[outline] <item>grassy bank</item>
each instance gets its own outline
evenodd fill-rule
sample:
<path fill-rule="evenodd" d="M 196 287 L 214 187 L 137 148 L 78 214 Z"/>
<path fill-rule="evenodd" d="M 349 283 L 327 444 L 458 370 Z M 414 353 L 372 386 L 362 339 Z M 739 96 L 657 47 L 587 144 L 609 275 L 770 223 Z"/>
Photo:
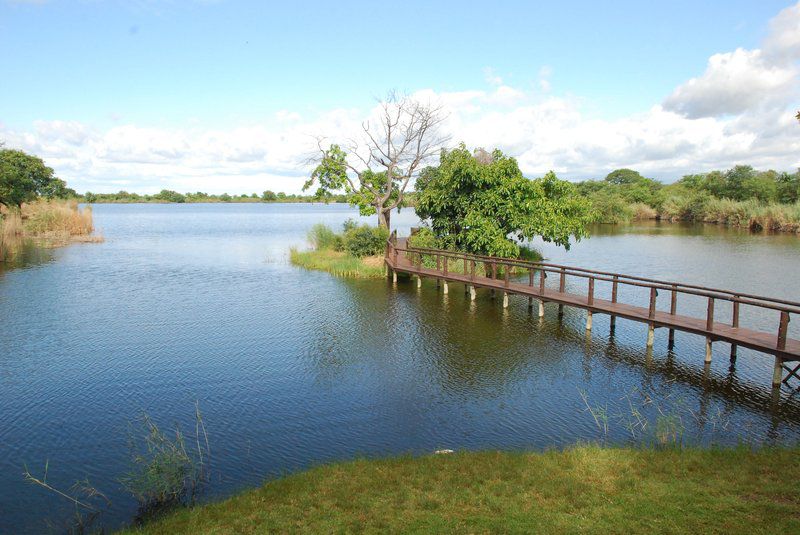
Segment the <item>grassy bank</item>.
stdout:
<path fill-rule="evenodd" d="M 336 251 L 328 249 L 301 251 L 293 248 L 290 252 L 290 260 L 292 264 L 311 270 L 325 271 L 338 276 L 358 278 L 379 278 L 385 275 L 382 256 L 369 256 L 360 258 L 348 254 L 342 251 Z"/>
<path fill-rule="evenodd" d="M 292 532 L 444 533 L 787 533 L 800 531 L 800 467 L 797 449 L 752 451 L 747 450 L 655 449 L 610 449 L 589 446 L 542 453 L 510 453 L 488 452 L 356 461 L 324 466 L 277 480 L 218 503 L 179 511 L 129 533 L 168 534 Z"/>
<path fill-rule="evenodd" d="M 0 261 L 15 253 L 24 240 L 33 240 L 38 246 L 49 247 L 63 246 L 73 242 L 103 242 L 103 237 L 94 234 L 93 217 L 91 207 L 79 208 L 77 201 L 71 200 L 40 200 L 29 203 L 24 203 L 20 209 L 10 209 L 3 207 L 0 211 Z"/>
<path fill-rule="evenodd" d="M 343 232 L 338 234 L 324 224 L 317 224 L 310 229 L 307 238 L 313 249 L 304 251 L 293 248 L 290 253 L 290 260 L 293 264 L 306 269 L 324 271 L 340 276 L 359 278 L 378 278 L 384 276 L 383 253 L 389 233 L 384 229 L 360 225 L 351 219 L 343 224 Z"/>

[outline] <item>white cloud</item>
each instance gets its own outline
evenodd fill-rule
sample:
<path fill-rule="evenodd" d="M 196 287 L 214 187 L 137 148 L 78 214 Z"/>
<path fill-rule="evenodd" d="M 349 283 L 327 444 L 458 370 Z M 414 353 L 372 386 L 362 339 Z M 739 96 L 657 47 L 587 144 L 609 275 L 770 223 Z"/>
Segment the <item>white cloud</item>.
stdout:
<path fill-rule="evenodd" d="M 781 170 L 800 168 L 800 128 L 793 116 L 800 96 L 796 83 L 798 51 L 800 47 L 800 4 L 783 11 L 773 20 L 762 48 L 717 54 L 710 58 L 706 73 L 679 86 L 663 103 L 643 112 L 611 120 L 601 120 L 587 115 L 584 100 L 543 93 L 536 87 L 526 90 L 508 85 L 487 68 L 488 88 L 449 92 L 420 89 L 413 96 L 421 101 L 441 104 L 448 115 L 444 127 L 454 144 L 463 141 L 470 147 L 499 148 L 516 157 L 526 175 L 533 177 L 552 169 L 565 178 L 602 177 L 615 167 L 631 167 L 656 178 L 675 179 L 685 173 L 730 167 L 742 163 Z M 43 157 L 76 190 L 154 192 L 163 188 L 232 193 L 274 191 L 298 192 L 310 170 L 306 160 L 315 147 L 315 135 L 342 142 L 359 134 L 362 120 L 374 116 L 375 109 L 333 109 L 315 116 L 302 115 L 292 110 L 282 110 L 265 123 L 221 129 L 204 129 L 192 122 L 181 128 L 158 128 L 122 123 L 103 130 L 74 121 L 36 121 L 29 129 L 13 130 L 0 124 L 0 141 Z M 552 70 L 544 66 L 538 73 L 539 82 L 548 81 Z"/>
<path fill-rule="evenodd" d="M 701 76 L 691 79 L 678 87 L 664 100 L 664 109 L 680 113 L 690 118 L 712 117 L 738 114 L 767 108 L 784 106 L 797 98 L 800 73 L 800 3 L 780 12 L 770 23 L 770 31 L 761 49 L 748 50 L 740 48 L 732 52 L 714 54 L 709 60 L 706 70 Z"/>

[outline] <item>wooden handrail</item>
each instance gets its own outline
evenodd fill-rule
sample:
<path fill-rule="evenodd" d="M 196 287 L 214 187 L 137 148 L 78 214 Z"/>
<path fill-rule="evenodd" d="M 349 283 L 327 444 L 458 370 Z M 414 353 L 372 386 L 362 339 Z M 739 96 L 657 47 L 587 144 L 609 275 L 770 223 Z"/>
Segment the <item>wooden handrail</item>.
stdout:
<path fill-rule="evenodd" d="M 396 247 L 397 251 L 404 251 L 415 254 L 438 254 L 445 257 L 483 262 L 487 261 L 504 266 L 538 270 L 589 279 L 593 278 L 597 281 L 602 281 L 639 287 L 670 291 L 722 300 L 796 314 L 800 314 L 800 303 L 791 301 L 742 293 L 719 289 L 621 274 L 542 262 L 536 262 L 483 255 L 478 255 L 438 249 L 414 247 L 409 246 L 405 248 Z"/>

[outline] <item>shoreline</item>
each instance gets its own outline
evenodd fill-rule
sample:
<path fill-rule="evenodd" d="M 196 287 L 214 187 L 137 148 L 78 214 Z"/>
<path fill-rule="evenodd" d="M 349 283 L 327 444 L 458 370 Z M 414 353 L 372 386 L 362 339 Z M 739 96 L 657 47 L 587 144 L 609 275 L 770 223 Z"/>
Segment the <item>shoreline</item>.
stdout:
<path fill-rule="evenodd" d="M 786 533 L 800 530 L 800 497 L 796 482 L 800 476 L 797 447 L 753 450 L 746 448 L 682 448 L 675 446 L 632 448 L 584 445 L 540 452 L 462 451 L 454 453 L 353 460 L 321 465 L 270 481 L 220 501 L 174 510 L 141 526 L 123 529 L 122 534 L 253 532 L 285 531 L 290 528 L 302 532 L 593 532 L 665 532 Z"/>

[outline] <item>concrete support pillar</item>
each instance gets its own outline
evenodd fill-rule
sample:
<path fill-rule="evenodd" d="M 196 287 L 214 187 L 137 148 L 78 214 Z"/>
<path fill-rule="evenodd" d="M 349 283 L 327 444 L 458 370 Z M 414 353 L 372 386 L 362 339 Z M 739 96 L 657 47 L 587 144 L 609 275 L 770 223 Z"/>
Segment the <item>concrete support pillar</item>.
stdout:
<path fill-rule="evenodd" d="M 543 318 L 545 313 L 544 304 L 544 302 L 540 300 L 539 302 L 538 311 L 538 316 L 541 318 Z"/>
<path fill-rule="evenodd" d="M 592 311 L 587 311 L 586 328 L 587 331 L 591 331 L 592 327 Z"/>
<path fill-rule="evenodd" d="M 610 316 L 610 331 L 613 332 L 614 332 L 616 324 L 616 316 L 612 316 L 614 315 Z"/>
<path fill-rule="evenodd" d="M 417 288 L 421 288 L 422 284 L 422 277 L 418 275 L 417 278 Z"/>
<path fill-rule="evenodd" d="M 674 347 L 675 330 L 673 329 L 669 329 L 668 340 L 668 348 L 671 349 Z"/>
<path fill-rule="evenodd" d="M 652 347 L 654 344 L 654 325 L 650 324 L 648 327 L 647 344 L 646 342 L 647 347 Z"/>
<path fill-rule="evenodd" d="M 564 306 L 563 304 L 559 304 L 558 307 L 558 317 L 561 318 L 563 317 L 564 313 Z"/>
<path fill-rule="evenodd" d="M 397 273 L 398 272 L 394 271 L 392 273 L 392 281 L 395 285 L 397 282 Z"/>
<path fill-rule="evenodd" d="M 783 376 L 782 360 L 779 356 L 775 356 L 773 372 L 772 384 L 773 388 L 779 388 L 781 384 Z"/>
<path fill-rule="evenodd" d="M 528 299 L 528 309 L 531 310 L 532 310 L 533 306 L 533 299 L 534 298 L 530 297 Z"/>
<path fill-rule="evenodd" d="M 448 294 L 449 290 L 448 283 L 445 279 L 445 281 L 443 281 L 443 292 L 444 294 Z"/>
<path fill-rule="evenodd" d="M 503 292 L 503 308 L 508 308 L 509 304 L 509 299 L 508 294 L 507 292 Z"/>
<path fill-rule="evenodd" d="M 437 278 L 436 281 L 436 286 L 438 289 L 441 285 L 441 279 Z"/>
<path fill-rule="evenodd" d="M 735 364 L 737 359 L 737 344 L 731 344 L 730 351 L 730 362 L 731 364 Z"/>
<path fill-rule="evenodd" d="M 470 286 L 469 289 L 471 302 L 476 300 L 476 290 L 474 286 Z"/>
<path fill-rule="evenodd" d="M 711 338 L 706 338 L 706 342 L 705 349 L 706 347 L 705 356 L 705 362 L 709 364 L 712 360 L 712 342 Z"/>

